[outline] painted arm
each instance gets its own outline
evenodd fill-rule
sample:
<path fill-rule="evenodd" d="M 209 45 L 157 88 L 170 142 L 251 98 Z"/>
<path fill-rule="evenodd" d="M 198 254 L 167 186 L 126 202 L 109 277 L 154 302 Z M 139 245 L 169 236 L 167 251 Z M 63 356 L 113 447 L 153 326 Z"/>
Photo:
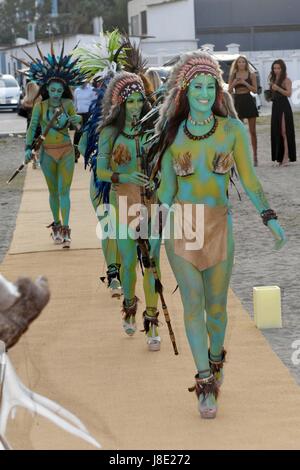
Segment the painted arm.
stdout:
<path fill-rule="evenodd" d="M 135 184 L 139 186 L 144 186 L 148 183 L 149 179 L 147 176 L 142 173 L 135 171 L 131 173 L 121 173 L 113 172 L 110 167 L 110 162 L 111 154 L 113 150 L 113 140 L 115 137 L 115 132 L 112 127 L 109 126 L 101 130 L 99 137 L 98 147 L 97 166 L 97 177 L 101 180 L 107 182 L 112 182 L 112 175 L 117 175 L 117 181 L 113 181 L 123 184 L 124 183 L 130 183 Z"/>
<path fill-rule="evenodd" d="M 161 203 L 170 206 L 172 205 L 174 198 L 178 190 L 177 181 L 177 177 L 174 170 L 173 165 L 173 160 L 171 151 L 167 150 L 164 154 L 162 158 L 161 171 L 161 178 L 160 185 L 158 189 L 158 197 Z"/>
<path fill-rule="evenodd" d="M 82 116 L 78 115 L 76 112 L 76 110 L 73 102 L 71 101 L 73 100 L 69 100 L 67 104 L 67 106 L 66 110 L 69 117 L 69 121 L 74 125 L 81 125 L 82 121 Z"/>
<path fill-rule="evenodd" d="M 102 129 L 99 135 L 98 145 L 97 166 L 97 179 L 107 182 L 111 182 L 111 178 L 114 172 L 110 168 L 110 160 L 112 151 L 113 143 L 113 137 L 114 139 L 113 131 L 111 127 L 106 127 Z"/>
<path fill-rule="evenodd" d="M 33 109 L 30 124 L 26 134 L 25 158 L 25 164 L 29 163 L 32 158 L 32 149 L 31 149 L 35 136 L 36 131 L 41 119 L 41 106 L 40 104 L 36 104 Z"/>
<path fill-rule="evenodd" d="M 240 177 L 242 185 L 247 195 L 260 215 L 265 210 L 270 209 L 270 206 L 264 192 L 261 184 L 255 172 L 252 162 L 248 138 L 248 134 L 244 126 L 239 120 L 234 123 L 235 129 L 235 141 L 233 153 L 238 173 Z M 267 225 L 276 239 L 275 248 L 278 249 L 284 245 L 286 241 L 285 235 L 283 230 L 276 219 L 269 220 Z"/>
<path fill-rule="evenodd" d="M 41 106 L 40 104 L 36 104 L 33 109 L 30 124 L 26 134 L 26 149 L 29 149 L 33 143 L 36 131 L 41 119 Z"/>
<path fill-rule="evenodd" d="M 150 254 L 151 256 L 159 250 L 160 239 L 162 231 L 166 223 L 170 207 L 171 207 L 178 190 L 177 179 L 173 166 L 172 155 L 171 151 L 167 150 L 164 154 L 162 159 L 160 179 L 160 184 L 157 193 L 160 204 L 155 214 L 151 229 L 151 238 L 150 243 L 151 249 Z"/>

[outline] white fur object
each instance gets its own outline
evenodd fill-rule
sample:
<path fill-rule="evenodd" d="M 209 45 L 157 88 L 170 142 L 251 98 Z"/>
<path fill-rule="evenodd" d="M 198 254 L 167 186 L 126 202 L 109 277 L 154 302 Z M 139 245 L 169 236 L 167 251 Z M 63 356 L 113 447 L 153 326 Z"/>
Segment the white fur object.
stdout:
<path fill-rule="evenodd" d="M 0 312 L 6 310 L 11 307 L 20 296 L 20 294 L 16 286 L 12 283 L 6 279 L 0 274 Z"/>
<path fill-rule="evenodd" d="M 6 352 L 2 352 L 0 347 L 0 367 L 2 370 L 2 386 L 0 381 L 0 434 L 2 441 L 0 438 L 0 450 L 5 450 L 5 444 L 9 446 L 4 437 L 9 417 L 12 412 L 12 418 L 16 417 L 15 416 L 17 406 L 27 409 L 32 413 L 37 413 L 51 421 L 57 426 L 74 435 L 88 442 L 99 449 L 101 446 L 90 434 L 82 422 L 74 415 L 56 403 L 40 395 L 33 392 L 25 387 L 18 377 Z M 1 340 L 0 346 L 4 344 Z M 2 397 L 1 394 L 1 387 L 2 389 Z"/>

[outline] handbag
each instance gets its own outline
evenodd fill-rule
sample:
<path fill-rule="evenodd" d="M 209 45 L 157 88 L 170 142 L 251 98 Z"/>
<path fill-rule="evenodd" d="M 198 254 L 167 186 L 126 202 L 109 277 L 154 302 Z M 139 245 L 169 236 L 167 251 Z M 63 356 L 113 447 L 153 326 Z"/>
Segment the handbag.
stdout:
<path fill-rule="evenodd" d="M 23 107 L 21 105 L 18 109 L 17 114 L 22 117 L 27 118 L 28 116 L 28 111 Z"/>
<path fill-rule="evenodd" d="M 265 91 L 264 89 L 264 97 L 267 102 L 273 101 L 272 100 L 272 91 L 270 89 L 266 89 Z"/>

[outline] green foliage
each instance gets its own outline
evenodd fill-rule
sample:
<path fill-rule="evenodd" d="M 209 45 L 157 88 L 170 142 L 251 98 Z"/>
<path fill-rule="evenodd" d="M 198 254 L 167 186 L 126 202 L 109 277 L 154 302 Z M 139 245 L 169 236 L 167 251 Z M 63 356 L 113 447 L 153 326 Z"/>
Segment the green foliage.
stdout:
<path fill-rule="evenodd" d="M 51 17 L 51 0 L 47 0 L 41 1 L 39 6 L 35 8 L 35 0 L 5 0 L 0 6 L 0 44 L 9 44 L 13 43 L 16 37 L 23 37 L 27 38 L 27 29 L 28 23 L 32 22 L 37 14 L 36 38 L 39 39 L 49 36 L 51 34 L 77 34 L 75 33 L 90 34 L 93 32 L 93 25 L 92 21 L 94 17 L 102 16 L 104 21 L 104 30 L 112 30 L 117 28 L 121 31 L 127 31 L 128 26 L 127 13 L 127 8 L 128 0 L 82 0 L 78 1 L 66 0 L 58 0 L 58 9 L 59 15 L 56 19 Z"/>

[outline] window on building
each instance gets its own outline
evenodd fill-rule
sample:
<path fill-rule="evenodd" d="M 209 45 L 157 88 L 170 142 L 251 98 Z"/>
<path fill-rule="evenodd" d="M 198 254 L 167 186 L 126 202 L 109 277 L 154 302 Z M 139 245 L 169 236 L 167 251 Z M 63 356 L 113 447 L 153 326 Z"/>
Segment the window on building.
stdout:
<path fill-rule="evenodd" d="M 142 11 L 141 14 L 141 33 L 142 35 L 146 35 L 148 34 L 147 25 L 147 11 Z"/>
<path fill-rule="evenodd" d="M 136 15 L 131 17 L 131 34 L 134 36 L 138 36 L 140 35 L 139 20 L 139 15 Z"/>

